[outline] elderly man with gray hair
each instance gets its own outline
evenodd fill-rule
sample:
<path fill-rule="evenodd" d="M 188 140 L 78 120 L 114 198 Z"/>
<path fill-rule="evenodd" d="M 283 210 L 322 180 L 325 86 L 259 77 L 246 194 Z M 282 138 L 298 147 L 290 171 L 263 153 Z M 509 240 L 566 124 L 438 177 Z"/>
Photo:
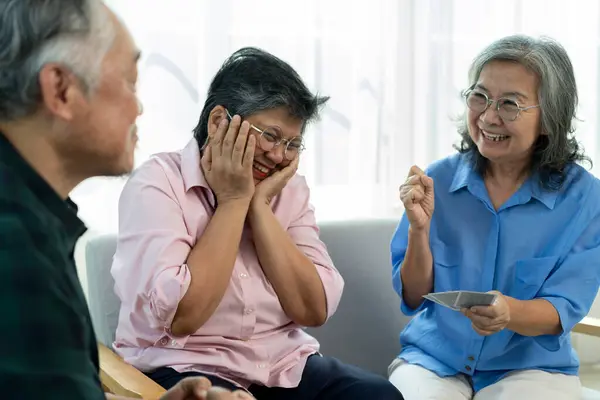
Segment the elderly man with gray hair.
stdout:
<path fill-rule="evenodd" d="M 100 0 L 0 0 L 0 300 L 5 310 L 0 322 L 3 344 L 0 354 L 0 389 L 3 398 L 26 399 L 105 399 L 98 376 L 99 364 L 95 337 L 85 299 L 77 277 L 73 254 L 75 243 L 86 229 L 78 218 L 76 205 L 68 199 L 69 192 L 84 179 L 95 176 L 118 176 L 132 171 L 136 140 L 136 119 L 141 113 L 141 106 L 136 95 L 137 64 L 140 54 L 126 28 Z M 164 399 L 205 399 L 211 383 L 202 378 L 185 380 L 166 393 Z M 249 394 L 213 393 L 215 399 L 250 398 Z"/>

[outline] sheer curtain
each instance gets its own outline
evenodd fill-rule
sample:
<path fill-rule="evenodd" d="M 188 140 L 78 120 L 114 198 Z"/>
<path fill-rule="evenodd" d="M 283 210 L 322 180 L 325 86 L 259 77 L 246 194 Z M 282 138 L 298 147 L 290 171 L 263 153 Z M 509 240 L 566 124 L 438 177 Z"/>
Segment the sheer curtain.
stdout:
<path fill-rule="evenodd" d="M 191 131 L 198 119 L 209 82 L 225 58 L 238 48 L 250 45 L 263 48 L 290 62 L 313 90 L 332 97 L 319 121 L 306 131 L 307 147 L 300 168 L 312 188 L 312 199 L 319 219 L 400 216 L 402 210 L 397 199 L 397 189 L 412 163 L 422 166 L 451 153 L 458 137 L 452 120 L 464 109 L 459 93 L 467 85 L 467 70 L 471 60 L 485 45 L 502 36 L 515 33 L 553 36 L 566 47 L 573 61 L 580 92 L 580 106 L 577 136 L 594 160 L 600 152 L 600 143 L 597 139 L 600 84 L 598 77 L 600 10 L 597 1 L 531 0 L 505 0 L 501 2 L 474 0 L 169 0 L 106 0 L 127 24 L 142 51 L 139 91 L 146 112 L 139 120 L 140 141 L 136 156 L 137 166 L 154 153 L 182 148 L 192 136 Z M 95 178 L 82 183 L 72 194 L 80 206 L 81 215 L 93 231 L 117 231 L 117 199 L 126 178 Z"/>
<path fill-rule="evenodd" d="M 467 70 L 471 60 L 481 48 L 496 38 L 513 33 L 544 34 L 556 38 L 568 49 L 575 67 L 581 99 L 577 136 L 593 159 L 600 150 L 597 139 L 598 81 L 598 45 L 600 10 L 596 1 L 570 3 L 568 8 L 563 0 L 506 0 L 502 2 L 483 2 L 479 0 L 304 0 L 300 1 L 240 0 L 144 0 L 113 0 L 107 2 L 127 23 L 142 51 L 139 91 L 146 111 L 139 121 L 141 141 L 135 158 L 138 165 L 155 152 L 179 149 L 191 138 L 191 130 L 197 122 L 209 82 L 224 59 L 239 47 L 251 45 L 263 48 L 283 58 L 296 68 L 312 90 L 332 97 L 319 121 L 306 131 L 307 147 L 299 170 L 308 178 L 319 219 L 398 216 L 402 212 L 397 200 L 397 189 L 411 164 L 423 166 L 452 152 L 457 139 L 453 119 L 464 109 L 459 93 L 466 85 Z M 94 230 L 115 231 L 117 222 L 116 204 L 125 178 L 113 179 L 90 179 L 76 189 L 73 196 L 80 204 L 83 218 Z"/>

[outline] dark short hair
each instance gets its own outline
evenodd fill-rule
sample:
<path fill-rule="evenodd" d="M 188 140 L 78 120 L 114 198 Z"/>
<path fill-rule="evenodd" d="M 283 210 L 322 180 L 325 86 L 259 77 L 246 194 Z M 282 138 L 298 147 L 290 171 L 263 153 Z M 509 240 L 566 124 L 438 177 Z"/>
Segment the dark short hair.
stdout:
<path fill-rule="evenodd" d="M 246 117 L 258 112 L 281 107 L 285 107 L 291 115 L 304 122 L 304 127 L 309 122 L 318 118 L 320 109 L 330 98 L 319 96 L 311 93 L 298 74 L 288 63 L 265 51 L 254 47 L 246 47 L 234 52 L 223 64 L 211 82 L 198 124 L 193 131 L 198 144 L 202 147 L 208 136 L 208 122 L 210 113 L 215 107 L 220 105 L 228 109 L 231 113 Z"/>
<path fill-rule="evenodd" d="M 573 123 L 576 117 L 578 97 L 574 71 L 567 52 L 559 43 L 547 37 L 535 38 L 524 35 L 513 35 L 499 39 L 491 44 L 475 57 L 469 71 L 469 83 L 471 87 L 476 84 L 485 65 L 493 61 L 509 61 L 518 63 L 535 73 L 539 81 L 538 97 L 541 114 L 540 129 L 542 133 L 535 144 L 531 166 L 533 172 L 539 173 L 541 186 L 548 190 L 557 190 L 561 188 L 566 176 L 566 168 L 569 164 L 580 161 L 587 161 L 591 166 L 591 160 L 584 153 L 573 134 L 575 130 Z M 483 175 L 488 168 L 488 160 L 480 154 L 469 134 L 465 115 L 459 126 L 461 141 L 458 151 L 469 155 L 476 169 Z"/>

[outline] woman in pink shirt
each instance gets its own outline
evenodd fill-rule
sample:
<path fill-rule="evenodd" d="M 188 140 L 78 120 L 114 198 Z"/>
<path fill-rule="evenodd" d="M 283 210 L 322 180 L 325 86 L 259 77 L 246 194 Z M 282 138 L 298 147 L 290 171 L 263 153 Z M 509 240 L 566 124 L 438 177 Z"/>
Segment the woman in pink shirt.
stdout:
<path fill-rule="evenodd" d="M 236 52 L 225 62 L 212 81 L 193 139 L 182 151 L 155 155 L 132 174 L 120 198 L 119 242 L 112 269 L 117 294 L 122 302 L 114 348 L 121 356 L 167 389 L 186 376 L 205 376 L 218 386 L 247 389 L 258 399 L 364 399 L 368 396 L 381 400 L 402 399 L 401 393 L 384 378 L 319 354 L 319 343 L 302 329 L 322 325 L 337 310 L 344 284 L 320 240 L 306 180 L 296 173 L 302 148 L 305 125 L 317 117 L 320 108 L 329 98 L 313 95 L 290 66 L 269 53 L 253 48 L 245 48 Z"/>

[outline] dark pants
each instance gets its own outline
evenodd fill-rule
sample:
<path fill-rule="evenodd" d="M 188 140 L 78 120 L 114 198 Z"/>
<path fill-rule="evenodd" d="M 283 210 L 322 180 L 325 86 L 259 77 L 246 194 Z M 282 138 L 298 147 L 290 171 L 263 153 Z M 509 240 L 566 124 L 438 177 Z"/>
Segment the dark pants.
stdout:
<path fill-rule="evenodd" d="M 380 376 L 360 369 L 354 366 L 345 364 L 334 358 L 315 355 L 311 355 L 308 360 L 298 387 L 294 388 L 272 388 L 256 385 L 251 385 L 249 390 L 257 400 L 363 400 L 372 398 L 378 400 L 403 400 L 402 395 L 388 380 Z M 165 367 L 146 374 L 152 379 L 167 390 L 184 378 L 191 376 L 204 376 L 210 380 L 213 385 L 220 386 L 232 390 L 237 388 L 229 382 L 214 376 L 193 372 L 179 373 L 171 368 Z"/>

